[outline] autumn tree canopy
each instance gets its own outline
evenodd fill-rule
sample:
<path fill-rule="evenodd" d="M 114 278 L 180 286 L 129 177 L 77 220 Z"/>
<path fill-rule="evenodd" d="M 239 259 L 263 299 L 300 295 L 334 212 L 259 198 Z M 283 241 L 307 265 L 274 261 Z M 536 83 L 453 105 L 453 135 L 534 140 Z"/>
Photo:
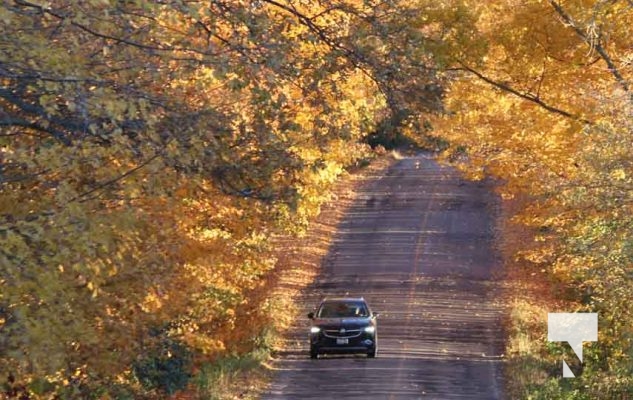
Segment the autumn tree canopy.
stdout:
<path fill-rule="evenodd" d="M 249 303 L 248 294 L 275 265 L 270 238 L 282 233 L 300 233 L 327 195 L 328 186 L 347 168 L 370 154 L 364 140 L 371 132 L 391 135 L 403 126 L 415 127 L 417 115 L 442 109 L 442 54 L 456 47 L 455 40 L 469 37 L 468 13 L 459 2 L 287 1 L 127 1 L 109 0 L 61 1 L 13 0 L 0 5 L 0 313 L 0 377 L 6 385 L 38 394 L 90 392 L 117 382 L 134 382 L 149 354 L 183 346 L 202 358 L 245 349 L 262 328 L 252 324 L 236 330 L 236 321 L 253 322 L 262 306 Z"/>
<path fill-rule="evenodd" d="M 494 175 L 503 179 L 504 196 L 529 195 L 533 202 L 517 219 L 538 229 L 540 247 L 521 254 L 578 292 L 578 309 L 601 311 L 605 339 L 594 353 L 596 370 L 585 383 L 597 394 L 606 387 L 631 387 L 631 314 L 623 299 L 632 298 L 631 139 L 631 47 L 633 7 L 630 1 L 519 1 L 423 0 L 219 1 L 6 0 L 0 10 L 0 383 L 46 397 L 56 393 L 95 393 L 122 384 L 145 384 L 146 391 L 177 390 L 180 380 L 155 388 L 142 373 L 154 354 L 183 353 L 208 358 L 249 348 L 263 327 L 253 323 L 266 308 L 249 296 L 275 264 L 271 239 L 279 234 L 300 234 L 327 196 L 329 186 L 349 166 L 370 155 L 367 139 L 405 133 L 420 137 L 429 133 L 451 143 L 445 158 L 460 161 L 472 176 Z"/>
<path fill-rule="evenodd" d="M 477 16 L 477 42 L 486 43 L 484 51 L 467 52 L 453 59 L 452 82 L 446 89 L 445 114 L 434 120 L 436 132 L 453 143 L 445 157 L 460 162 L 472 176 L 494 175 L 506 182 L 501 189 L 506 198 L 529 196 L 530 204 L 515 219 L 537 231 L 536 246 L 528 246 L 516 255 L 533 263 L 535 272 L 544 281 L 553 280 L 569 289 L 572 311 L 599 312 L 600 343 L 591 348 L 583 377 L 567 384 L 554 379 L 534 384 L 521 397 L 546 398 L 589 398 L 617 398 L 629 396 L 632 390 L 633 316 L 626 303 L 633 295 L 633 238 L 632 234 L 633 144 L 632 41 L 633 4 L 629 1 L 533 1 L 472 3 Z M 555 391 L 543 395 L 543 387 L 553 387 Z"/>

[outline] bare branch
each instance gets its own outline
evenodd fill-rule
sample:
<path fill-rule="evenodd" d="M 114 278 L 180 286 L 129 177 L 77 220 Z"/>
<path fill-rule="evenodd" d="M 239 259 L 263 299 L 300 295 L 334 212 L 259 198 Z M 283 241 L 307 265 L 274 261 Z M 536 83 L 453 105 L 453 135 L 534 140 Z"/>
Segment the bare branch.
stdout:
<path fill-rule="evenodd" d="M 71 146 L 71 141 L 65 133 L 50 126 L 44 126 L 36 122 L 26 120 L 21 118 L 9 117 L 3 117 L 0 120 L 0 126 L 19 126 L 35 130 L 46 133 L 60 142 L 67 146 Z M 8 89 L 0 88 L 0 98 L 5 100 L 24 111 L 28 113 L 39 114 L 43 115 L 43 111 L 36 106 L 34 106 L 23 101 L 17 97 Z"/>
<path fill-rule="evenodd" d="M 202 51 L 191 48 L 171 46 L 151 45 L 128 39 L 127 38 L 114 36 L 106 33 L 100 32 L 86 25 L 80 23 L 74 20 L 70 20 L 69 24 L 75 27 L 98 38 L 117 43 L 120 43 L 132 46 L 145 50 L 157 52 L 187 52 L 197 54 L 204 56 L 214 56 L 217 54 Z M 50 15 L 60 20 L 60 21 L 69 20 L 67 16 L 50 8 L 45 7 L 25 0 L 15 0 L 16 3 L 24 7 L 29 7 L 37 10 L 41 13 Z"/>
<path fill-rule="evenodd" d="M 163 150 L 158 151 L 151 157 L 139 164 L 135 167 L 116 177 L 101 183 L 91 189 L 76 196 L 70 199 L 67 203 L 71 203 L 77 201 L 81 201 L 92 194 L 109 186 L 122 180 L 138 171 L 146 166 L 159 157 L 163 154 Z"/>
<path fill-rule="evenodd" d="M 609 70 L 619 84 L 627 93 L 630 91 L 629 82 L 624 78 L 615 64 L 603 46 L 599 36 L 596 41 L 590 37 L 579 27 L 577 23 L 563 8 L 560 4 L 553 0 L 549 0 L 549 2 L 565 23 L 572 28 L 579 37 L 588 45 L 597 52 L 606 64 Z"/>
<path fill-rule="evenodd" d="M 471 68 L 462 62 L 458 61 L 463 67 L 463 69 L 478 77 L 480 79 L 504 91 L 523 99 L 534 103 L 548 111 L 583 123 L 593 125 L 593 122 L 574 114 L 546 103 L 537 96 L 527 93 L 523 93 L 504 83 L 496 81 Z"/>
<path fill-rule="evenodd" d="M 353 50 L 346 47 L 337 41 L 329 37 L 323 29 L 314 23 L 314 17 L 309 17 L 303 14 L 293 7 L 281 3 L 275 0 L 261 0 L 264 2 L 281 9 L 293 15 L 303 24 L 318 36 L 321 41 L 334 50 L 340 51 L 351 64 L 375 83 L 380 91 L 385 95 L 387 95 L 381 82 L 377 79 L 375 75 L 369 71 L 367 69 L 363 64 L 367 64 L 366 59 Z"/>

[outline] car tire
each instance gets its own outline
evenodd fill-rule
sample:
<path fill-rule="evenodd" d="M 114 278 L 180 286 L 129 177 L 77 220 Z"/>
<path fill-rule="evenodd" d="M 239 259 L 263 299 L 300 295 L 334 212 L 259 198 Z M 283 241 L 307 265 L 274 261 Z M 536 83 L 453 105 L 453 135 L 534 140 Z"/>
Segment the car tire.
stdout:
<path fill-rule="evenodd" d="M 311 347 L 310 350 L 310 358 L 313 359 L 317 359 L 318 357 L 318 350 L 314 348 Z"/>
<path fill-rule="evenodd" d="M 374 348 L 368 352 L 367 355 L 368 358 L 375 358 L 377 354 L 377 350 L 378 349 Z"/>

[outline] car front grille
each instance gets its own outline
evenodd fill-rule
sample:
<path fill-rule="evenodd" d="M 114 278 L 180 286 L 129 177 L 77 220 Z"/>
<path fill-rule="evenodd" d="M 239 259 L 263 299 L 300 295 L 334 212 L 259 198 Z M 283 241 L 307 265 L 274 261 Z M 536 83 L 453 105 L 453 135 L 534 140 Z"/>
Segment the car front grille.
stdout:
<path fill-rule="evenodd" d="M 358 329 L 325 329 L 323 332 L 326 337 L 333 338 L 352 338 L 360 336 L 362 330 Z"/>

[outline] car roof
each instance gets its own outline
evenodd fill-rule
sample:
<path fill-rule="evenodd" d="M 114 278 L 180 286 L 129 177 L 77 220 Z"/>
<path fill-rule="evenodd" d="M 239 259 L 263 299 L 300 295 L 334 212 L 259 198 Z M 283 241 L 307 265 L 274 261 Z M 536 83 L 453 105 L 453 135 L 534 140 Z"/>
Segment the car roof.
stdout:
<path fill-rule="evenodd" d="M 321 301 L 324 302 L 335 302 L 342 301 L 340 302 L 347 301 L 351 301 L 360 302 L 360 301 L 364 302 L 366 300 L 362 297 L 333 297 L 331 298 L 325 298 Z"/>

